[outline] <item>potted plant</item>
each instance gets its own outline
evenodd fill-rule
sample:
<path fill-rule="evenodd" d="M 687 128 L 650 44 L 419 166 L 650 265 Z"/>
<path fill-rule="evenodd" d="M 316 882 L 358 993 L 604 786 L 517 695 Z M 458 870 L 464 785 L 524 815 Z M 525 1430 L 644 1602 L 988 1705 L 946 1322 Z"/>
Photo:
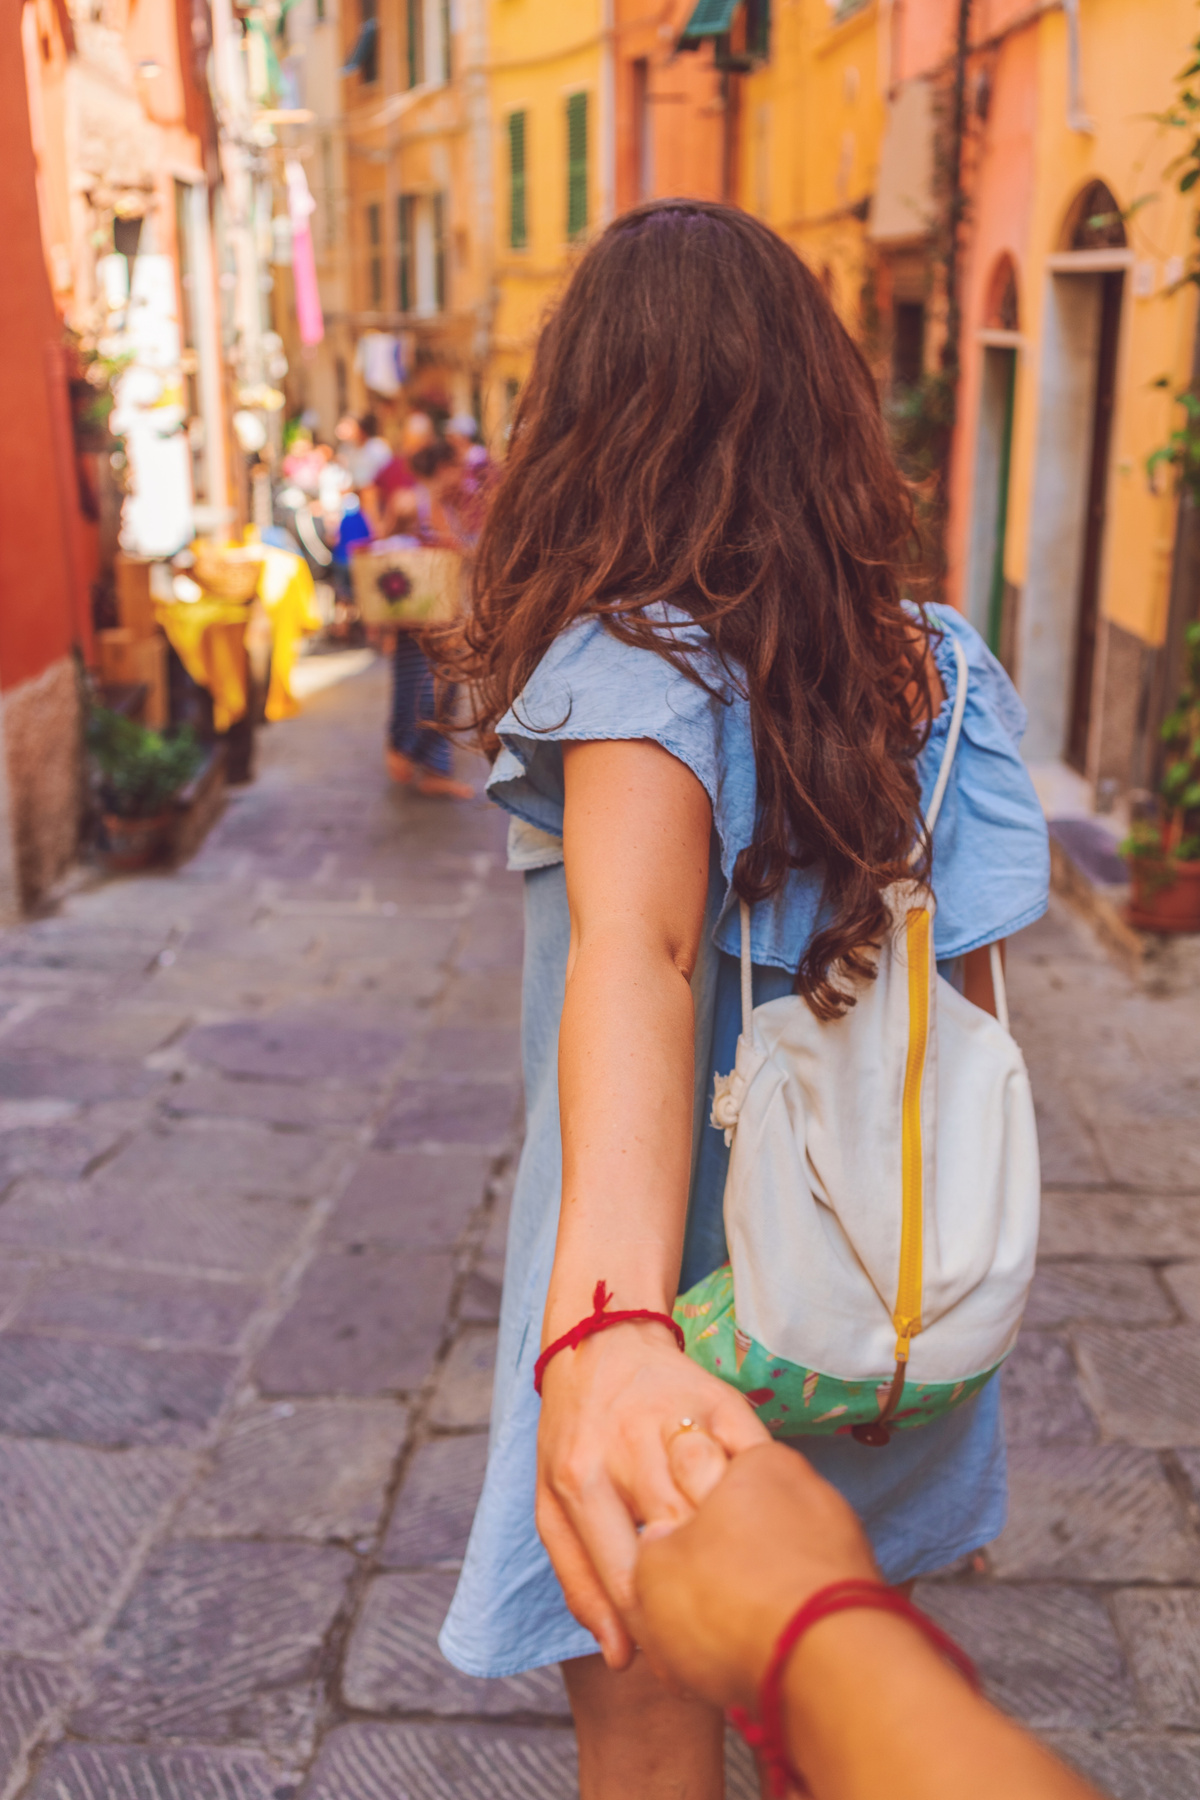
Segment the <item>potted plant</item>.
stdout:
<path fill-rule="evenodd" d="M 148 866 L 162 850 L 175 796 L 193 778 L 204 758 L 204 751 L 189 726 L 172 733 L 162 733 L 107 709 L 94 708 L 88 722 L 87 741 L 99 778 L 99 792 L 107 847 L 105 860 L 111 870 L 128 871 Z"/>
<path fill-rule="evenodd" d="M 1136 821 L 1119 850 L 1129 863 L 1132 885 L 1129 920 L 1140 928 L 1160 932 L 1200 931 L 1200 621 L 1189 626 L 1185 636 L 1185 679 L 1175 708 L 1163 723 L 1162 734 L 1168 753 L 1159 788 L 1156 814 Z"/>

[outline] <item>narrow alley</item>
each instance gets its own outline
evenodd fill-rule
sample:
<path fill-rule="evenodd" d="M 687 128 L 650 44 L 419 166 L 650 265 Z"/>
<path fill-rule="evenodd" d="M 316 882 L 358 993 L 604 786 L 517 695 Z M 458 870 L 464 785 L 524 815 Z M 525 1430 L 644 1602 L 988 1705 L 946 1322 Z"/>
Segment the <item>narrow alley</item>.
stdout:
<path fill-rule="evenodd" d="M 236 795 L 199 856 L 176 872 L 83 886 L 52 916 L 0 935 L 0 1796 L 50 1800 L 436 1800 L 570 1800 L 575 1752 L 556 1671 L 487 1684 L 458 1676 L 434 1648 L 482 1472 L 508 1186 L 519 1138 L 520 881 L 504 871 L 504 819 L 482 801 L 456 809 L 389 788 L 379 763 L 387 670 L 380 663 L 307 701 L 302 717 L 264 733 L 259 779 Z M 1042 1265 L 1026 1332 L 1005 1378 L 1013 1501 L 1010 1525 L 985 1557 L 920 1586 L 917 1597 L 977 1657 L 993 1695 L 1122 1800 L 1200 1795 L 1200 1041 L 1194 1001 L 1147 997 L 1107 960 L 1071 916 L 1057 910 L 1012 947 L 1014 1019 L 1039 1095 L 1046 1194 Z M 745 1751 L 732 1748 L 731 1794 L 756 1793 Z"/>

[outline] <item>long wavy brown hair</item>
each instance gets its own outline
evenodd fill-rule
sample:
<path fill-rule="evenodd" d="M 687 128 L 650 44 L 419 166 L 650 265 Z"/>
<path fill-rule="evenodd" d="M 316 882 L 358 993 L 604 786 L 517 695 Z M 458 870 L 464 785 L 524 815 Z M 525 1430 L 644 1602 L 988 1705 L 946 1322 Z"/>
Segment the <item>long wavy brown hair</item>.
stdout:
<path fill-rule="evenodd" d="M 582 615 L 600 615 L 614 636 L 662 655 L 697 680 L 685 653 L 646 609 L 668 601 L 700 625 L 750 702 L 759 808 L 754 839 L 737 860 L 735 888 L 751 902 L 774 892 L 794 869 L 821 869 L 823 919 L 797 970 L 796 987 L 820 1018 L 834 1017 L 853 1002 L 855 981 L 869 977 L 888 918 L 882 890 L 903 875 L 920 826 L 916 758 L 931 716 L 926 634 L 901 605 L 899 569 L 911 565 L 914 524 L 908 492 L 892 458 L 872 375 L 818 281 L 786 244 L 752 216 L 719 204 L 674 200 L 649 203 L 618 218 L 583 255 L 541 337 L 515 415 L 509 454 L 491 504 L 473 568 L 473 605 L 445 665 L 468 682 L 484 746 L 557 634 Z"/>

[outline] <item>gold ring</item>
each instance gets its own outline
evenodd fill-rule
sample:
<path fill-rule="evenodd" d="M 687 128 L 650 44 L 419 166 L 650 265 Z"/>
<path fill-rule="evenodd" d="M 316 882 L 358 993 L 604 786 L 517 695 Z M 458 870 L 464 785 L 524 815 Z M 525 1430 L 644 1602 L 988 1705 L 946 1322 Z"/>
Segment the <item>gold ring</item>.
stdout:
<path fill-rule="evenodd" d="M 683 1434 L 703 1430 L 699 1423 L 688 1416 L 679 1421 L 675 1428 L 669 1435 L 666 1441 L 667 1446 L 673 1442 L 676 1437 Z"/>

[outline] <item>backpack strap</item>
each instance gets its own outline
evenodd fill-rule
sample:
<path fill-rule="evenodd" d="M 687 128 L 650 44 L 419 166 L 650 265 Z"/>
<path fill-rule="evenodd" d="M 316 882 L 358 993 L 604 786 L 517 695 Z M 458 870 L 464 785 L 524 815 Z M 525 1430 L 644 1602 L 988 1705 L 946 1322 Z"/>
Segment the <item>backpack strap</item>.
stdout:
<path fill-rule="evenodd" d="M 934 789 L 924 821 L 924 835 L 931 839 L 943 802 L 960 736 L 967 697 L 969 673 L 965 651 L 958 639 L 953 638 L 952 645 L 956 666 L 956 688 L 945 748 Z M 909 858 L 910 863 L 915 861 L 920 849 L 920 844 L 914 846 Z"/>
<path fill-rule="evenodd" d="M 961 732 L 968 691 L 969 671 L 965 652 L 958 638 L 951 638 L 956 667 L 956 687 L 944 752 L 930 803 L 924 818 L 924 835 L 931 838 L 942 806 Z M 753 997 L 752 992 L 751 908 L 744 899 L 739 902 L 740 920 L 740 957 L 742 1034 L 749 1042 L 752 1037 Z M 1003 1027 L 1008 1028 L 1008 1012 L 1003 971 L 997 946 L 991 946 L 991 967 L 998 1017 Z M 911 851 L 909 861 L 914 862 L 920 850 L 919 843 Z"/>

